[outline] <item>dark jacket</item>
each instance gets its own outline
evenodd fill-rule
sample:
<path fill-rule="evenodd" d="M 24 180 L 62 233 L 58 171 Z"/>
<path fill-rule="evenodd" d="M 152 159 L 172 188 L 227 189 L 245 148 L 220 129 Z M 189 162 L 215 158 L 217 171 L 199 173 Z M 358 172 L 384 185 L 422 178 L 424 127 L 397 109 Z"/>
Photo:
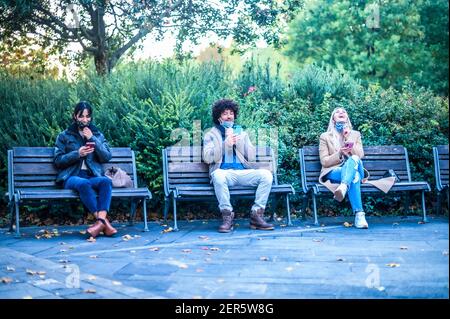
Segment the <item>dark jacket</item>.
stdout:
<path fill-rule="evenodd" d="M 60 171 L 56 180 L 57 183 L 62 183 L 67 180 L 70 176 L 76 176 L 79 174 L 83 159 L 86 165 L 93 175 L 98 177 L 104 174 L 101 163 L 107 163 L 111 158 L 111 152 L 108 144 L 103 134 L 91 123 L 89 127 L 94 135 L 88 141 L 80 135 L 76 124 L 71 124 L 66 130 L 59 134 L 56 140 L 54 164 Z M 95 142 L 95 151 L 84 157 L 80 157 L 78 151 L 81 146 L 84 146 L 87 141 Z"/>

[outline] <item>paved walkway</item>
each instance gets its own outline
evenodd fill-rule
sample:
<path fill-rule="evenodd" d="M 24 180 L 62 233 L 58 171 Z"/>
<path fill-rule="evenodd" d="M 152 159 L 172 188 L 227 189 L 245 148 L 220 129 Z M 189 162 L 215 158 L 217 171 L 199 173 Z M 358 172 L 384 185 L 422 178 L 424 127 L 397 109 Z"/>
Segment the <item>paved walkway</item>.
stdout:
<path fill-rule="evenodd" d="M 118 225 L 119 235 L 113 238 L 99 237 L 96 242 L 88 242 L 80 233 L 86 227 L 36 227 L 22 228 L 23 237 L 17 240 L 5 229 L 0 229 L 0 298 L 225 298 L 295 298 L 449 298 L 449 218 L 430 218 L 430 223 L 421 224 L 419 217 L 368 217 L 370 229 L 366 230 L 344 227 L 344 221 L 353 222 L 351 218 L 321 218 L 322 226 L 318 227 L 295 219 L 293 227 L 283 227 L 281 220 L 274 231 L 256 231 L 249 229 L 247 220 L 239 220 L 234 232 L 227 234 L 216 233 L 219 220 L 180 222 L 180 232 L 164 232 L 165 227 L 155 222 L 150 223 L 150 231 L 144 233 L 140 224 L 134 226 Z"/>

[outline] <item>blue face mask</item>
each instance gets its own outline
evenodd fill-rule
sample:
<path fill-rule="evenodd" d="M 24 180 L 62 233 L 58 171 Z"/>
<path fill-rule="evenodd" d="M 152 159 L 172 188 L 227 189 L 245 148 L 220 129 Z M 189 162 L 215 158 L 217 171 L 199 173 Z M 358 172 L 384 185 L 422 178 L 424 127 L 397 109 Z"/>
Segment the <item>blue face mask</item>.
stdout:
<path fill-rule="evenodd" d="M 234 122 L 232 121 L 222 121 L 221 124 L 223 127 L 227 129 L 228 128 L 232 128 L 234 124 Z"/>
<path fill-rule="evenodd" d="M 346 126 L 346 122 L 336 122 L 335 125 L 336 130 L 340 133 L 342 133 L 342 132 L 347 125 Z"/>

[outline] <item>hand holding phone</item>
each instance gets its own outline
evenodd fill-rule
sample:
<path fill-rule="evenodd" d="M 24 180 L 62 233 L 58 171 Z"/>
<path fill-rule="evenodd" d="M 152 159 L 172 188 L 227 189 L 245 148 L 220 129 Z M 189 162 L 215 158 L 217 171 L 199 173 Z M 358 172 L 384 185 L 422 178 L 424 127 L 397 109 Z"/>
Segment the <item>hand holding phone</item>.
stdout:
<path fill-rule="evenodd" d="M 86 142 L 86 145 L 84 145 L 90 149 L 95 149 L 95 142 Z"/>
<path fill-rule="evenodd" d="M 346 147 L 344 148 L 349 148 L 349 149 L 353 148 L 354 142 L 350 141 L 346 141 L 348 142 L 345 142 L 344 146 Z"/>

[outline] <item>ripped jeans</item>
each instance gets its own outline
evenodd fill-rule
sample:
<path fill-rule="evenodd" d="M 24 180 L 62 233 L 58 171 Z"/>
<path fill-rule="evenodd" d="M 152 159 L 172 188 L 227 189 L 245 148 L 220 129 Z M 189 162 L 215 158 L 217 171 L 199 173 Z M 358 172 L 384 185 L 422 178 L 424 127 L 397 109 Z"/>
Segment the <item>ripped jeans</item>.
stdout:
<path fill-rule="evenodd" d="M 350 156 L 343 165 L 334 169 L 326 175 L 326 178 L 330 180 L 333 183 L 343 183 L 348 186 L 347 190 L 348 196 L 352 209 L 354 213 L 364 211 L 363 208 L 361 196 L 361 178 L 364 177 L 364 169 L 363 164 L 359 157 L 355 155 Z"/>

